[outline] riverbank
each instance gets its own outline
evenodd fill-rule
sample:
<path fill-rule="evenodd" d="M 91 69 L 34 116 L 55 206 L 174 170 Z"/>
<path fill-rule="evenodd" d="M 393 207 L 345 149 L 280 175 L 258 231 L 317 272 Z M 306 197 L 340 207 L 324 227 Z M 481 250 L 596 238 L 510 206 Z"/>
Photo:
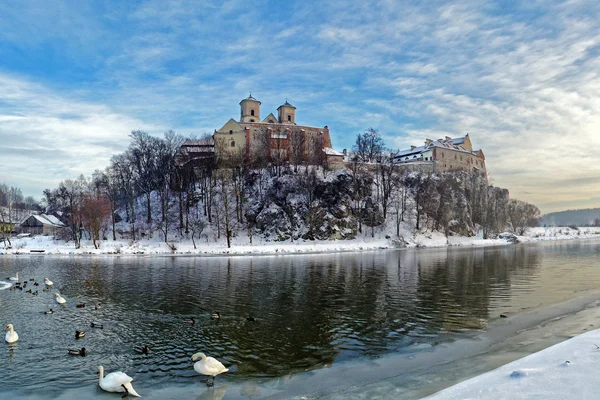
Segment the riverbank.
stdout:
<path fill-rule="evenodd" d="M 251 245 L 247 237 L 232 238 L 232 246 L 228 248 L 224 238 L 215 241 L 197 240 L 195 249 L 192 240 L 169 241 L 169 245 L 157 238 L 136 241 L 120 240 L 115 241 L 109 240 L 99 242 L 99 248 L 95 249 L 91 240 L 83 240 L 80 248 L 76 249 L 72 242 L 56 240 L 49 236 L 40 236 L 20 238 L 13 238 L 11 248 L 6 244 L 0 248 L 0 255 L 15 254 L 112 255 L 182 255 L 205 256 L 238 255 L 270 255 L 324 253 L 364 251 L 400 248 L 462 246 L 487 246 L 512 244 L 511 239 L 484 239 L 480 236 L 467 237 L 461 236 L 445 236 L 437 231 L 403 236 L 402 241 L 388 235 L 377 235 L 373 238 L 367 235 L 351 240 L 327 241 L 310 241 L 280 242 L 266 241 L 255 237 Z M 591 238 L 600 238 L 600 227 L 584 227 L 578 228 L 558 227 L 540 228 L 530 228 L 523 236 L 515 236 L 521 242 L 535 242 L 553 240 L 569 240 Z"/>

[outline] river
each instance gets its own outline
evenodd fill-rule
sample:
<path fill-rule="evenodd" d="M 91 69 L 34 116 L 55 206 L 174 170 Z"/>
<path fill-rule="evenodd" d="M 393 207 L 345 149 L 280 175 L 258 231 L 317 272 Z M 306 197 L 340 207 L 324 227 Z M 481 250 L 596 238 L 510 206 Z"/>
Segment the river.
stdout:
<path fill-rule="evenodd" d="M 15 398 L 92 398 L 117 396 L 102 393 L 97 386 L 96 366 L 103 365 L 107 372 L 122 370 L 134 378 L 134 388 L 146 398 L 418 398 L 453 383 L 559 341 L 584 329 L 594 329 L 590 312 L 595 312 L 600 284 L 599 240 L 575 240 L 494 247 L 419 249 L 321 255 L 206 257 L 76 256 L 1 256 L 0 264 L 0 324 L 12 323 L 21 338 L 14 345 L 3 344 L 0 351 L 0 395 Z M 197 350 L 217 358 L 230 368 L 230 373 L 217 377 L 215 387 L 208 390 L 188 360 Z M 18 271 L 26 290 L 12 290 L 5 282 Z M 67 349 L 86 347 L 86 357 L 67 355 Z M 149 355 L 135 353 L 135 346 L 149 345 Z M 68 301 L 59 306 L 53 298 L 58 290 Z M 43 277 L 50 277 L 55 286 L 44 292 Z M 75 339 L 75 330 L 88 332 L 83 339 Z M 90 327 L 91 322 L 102 324 L 102 329 Z M 210 318 L 217 311 L 222 318 Z"/>

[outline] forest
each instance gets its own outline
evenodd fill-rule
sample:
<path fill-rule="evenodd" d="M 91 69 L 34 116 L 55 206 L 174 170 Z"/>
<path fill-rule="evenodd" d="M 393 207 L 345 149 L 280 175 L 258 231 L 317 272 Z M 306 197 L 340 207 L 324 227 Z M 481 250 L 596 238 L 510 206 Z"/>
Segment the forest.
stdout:
<path fill-rule="evenodd" d="M 177 162 L 184 137 L 171 131 L 158 138 L 142 131 L 132 131 L 127 151 L 113 156 L 105 170 L 97 170 L 89 177 L 82 176 L 61 181 L 58 187 L 44 190 L 44 212 L 58 216 L 69 228 L 64 240 L 72 240 L 78 248 L 82 239 L 91 239 L 97 248 L 101 240 L 159 238 L 168 244 L 185 239 L 215 241 L 226 240 L 228 247 L 233 236 L 245 236 L 250 244 L 257 235 L 266 240 L 278 241 L 351 239 L 358 237 L 372 237 L 383 232 L 401 242 L 404 236 L 419 232 L 438 231 L 448 235 L 472 236 L 479 233 L 484 238 L 493 238 L 507 230 L 521 235 L 528 226 L 537 226 L 541 211 L 535 206 L 509 197 L 509 190 L 491 186 L 485 177 L 463 172 L 433 173 L 395 165 L 378 132 L 370 129 L 357 136 L 353 151 L 354 157 L 341 168 L 327 165 L 323 157 L 275 163 L 264 157 L 249 163 L 243 156 L 220 160 L 218 155 L 208 162 L 191 166 Z M 0 186 L 0 205 L 27 203 L 26 199 L 9 197 L 10 188 Z"/>

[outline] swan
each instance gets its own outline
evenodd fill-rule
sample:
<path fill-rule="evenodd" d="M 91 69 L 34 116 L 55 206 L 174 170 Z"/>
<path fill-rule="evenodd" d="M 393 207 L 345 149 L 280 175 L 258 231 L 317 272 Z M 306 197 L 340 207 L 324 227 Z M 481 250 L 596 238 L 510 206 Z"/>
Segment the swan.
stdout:
<path fill-rule="evenodd" d="M 18 282 L 19 280 L 19 276 L 18 272 L 17 272 L 15 277 L 10 277 L 9 280 L 11 281 Z"/>
<path fill-rule="evenodd" d="M 49 286 L 53 286 L 53 282 L 46 277 L 45 276 L 44 281 L 45 285 Z"/>
<path fill-rule="evenodd" d="M 56 298 L 56 302 L 60 304 L 65 304 L 66 302 L 66 301 L 57 291 L 55 294 Z"/>
<path fill-rule="evenodd" d="M 194 363 L 194 370 L 202 375 L 213 376 L 212 382 L 209 382 L 210 377 L 206 382 L 207 386 L 213 386 L 216 375 L 230 371 L 221 362 L 212 357 L 208 357 L 203 353 L 195 353 L 191 358 L 191 363 Z M 199 358 L 203 359 L 197 362 L 195 361 Z"/>
<path fill-rule="evenodd" d="M 135 347 L 134 349 L 137 353 L 144 354 L 148 354 L 149 350 L 150 350 L 148 346 L 146 345 L 142 346 L 144 347 Z"/>
<path fill-rule="evenodd" d="M 19 337 L 18 336 L 17 332 L 14 331 L 14 328 L 12 324 L 8 324 L 5 329 L 5 331 L 8 331 L 5 337 L 5 341 L 8 343 L 13 343 L 17 341 Z"/>
<path fill-rule="evenodd" d="M 75 338 L 78 339 L 85 337 L 86 333 L 86 332 L 76 330 L 75 334 Z"/>
<path fill-rule="evenodd" d="M 120 371 L 113 372 L 108 374 L 104 377 L 104 366 L 98 366 L 99 375 L 99 386 L 104 390 L 109 392 L 126 393 L 123 397 L 129 395 L 137 397 L 141 397 L 134 389 L 131 383 L 133 379 L 124 373 Z"/>
<path fill-rule="evenodd" d="M 211 314 L 211 318 L 214 319 L 220 319 L 220 314 L 219 312 L 215 312 Z"/>
<path fill-rule="evenodd" d="M 80 348 L 82 349 L 69 349 L 68 352 L 69 355 L 84 356 L 86 355 L 86 351 L 85 347 Z"/>

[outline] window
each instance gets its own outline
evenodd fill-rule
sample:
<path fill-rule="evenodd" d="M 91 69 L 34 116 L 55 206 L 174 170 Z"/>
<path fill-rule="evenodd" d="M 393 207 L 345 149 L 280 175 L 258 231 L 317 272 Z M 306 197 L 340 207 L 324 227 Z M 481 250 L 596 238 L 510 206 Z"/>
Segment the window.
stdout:
<path fill-rule="evenodd" d="M 269 119 L 268 121 L 269 123 L 273 123 L 275 122 L 271 119 Z"/>
<path fill-rule="evenodd" d="M 250 119 L 249 123 L 250 122 L 255 122 L 255 120 L 254 119 Z"/>
<path fill-rule="evenodd" d="M 255 116 L 255 114 L 254 110 L 251 110 L 251 116 Z"/>
<path fill-rule="evenodd" d="M 231 147 L 235 147 L 235 141 L 232 140 L 231 143 Z"/>
<path fill-rule="evenodd" d="M 230 129 L 229 134 L 232 134 L 234 132 L 231 130 Z"/>
<path fill-rule="evenodd" d="M 288 122 L 291 122 L 291 115 L 288 115 L 287 118 Z"/>

